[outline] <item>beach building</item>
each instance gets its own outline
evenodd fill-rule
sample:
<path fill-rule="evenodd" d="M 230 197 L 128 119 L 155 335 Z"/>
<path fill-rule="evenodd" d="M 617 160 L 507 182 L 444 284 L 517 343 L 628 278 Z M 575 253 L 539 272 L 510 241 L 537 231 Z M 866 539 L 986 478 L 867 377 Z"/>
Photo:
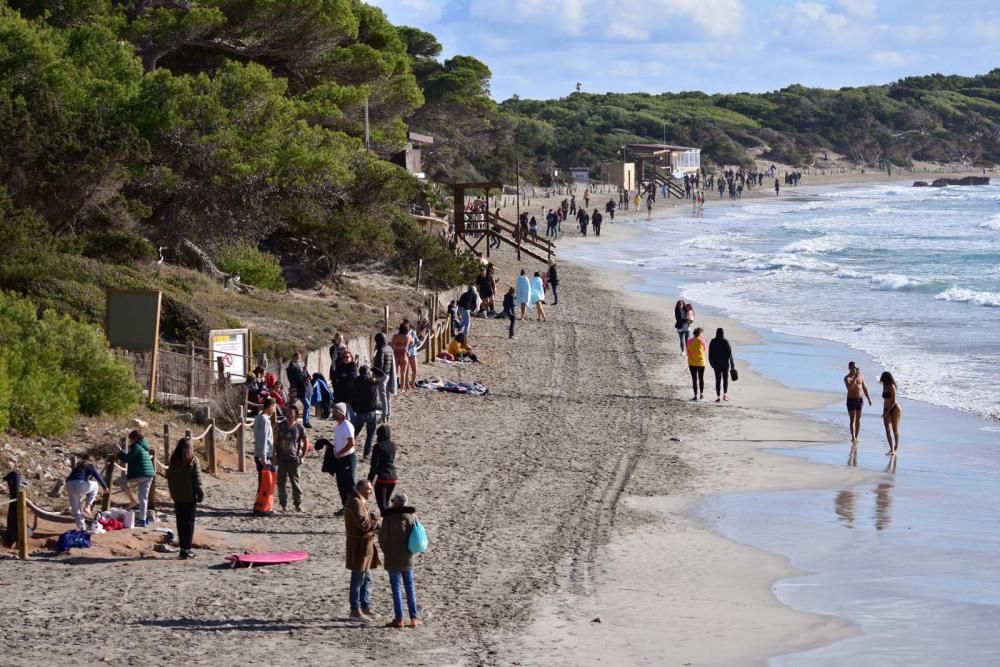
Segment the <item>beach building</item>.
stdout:
<path fill-rule="evenodd" d="M 630 190 L 636 182 L 635 170 L 636 166 L 634 162 L 608 162 L 600 164 L 600 177 L 603 184 L 615 186 Z"/>
<path fill-rule="evenodd" d="M 701 166 L 700 156 L 701 152 L 700 148 L 663 144 L 627 144 L 625 150 L 638 161 L 638 172 L 643 175 L 643 169 L 648 165 L 656 168 L 667 169 L 676 178 L 683 178 L 683 175 L 697 172 Z"/>
<path fill-rule="evenodd" d="M 413 132 L 408 132 L 408 140 L 403 149 L 391 157 L 391 162 L 404 167 L 412 174 L 419 179 L 424 179 L 425 175 L 423 171 L 422 158 L 422 153 L 423 147 L 432 145 L 434 142 L 433 137 Z"/>

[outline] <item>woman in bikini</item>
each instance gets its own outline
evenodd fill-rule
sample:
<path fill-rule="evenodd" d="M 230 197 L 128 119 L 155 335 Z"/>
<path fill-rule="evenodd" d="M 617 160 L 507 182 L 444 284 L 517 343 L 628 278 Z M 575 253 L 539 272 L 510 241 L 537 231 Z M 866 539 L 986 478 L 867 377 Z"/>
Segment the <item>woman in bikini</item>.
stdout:
<path fill-rule="evenodd" d="M 399 386 L 401 392 L 406 390 L 406 379 L 408 376 L 408 357 L 407 353 L 410 342 L 410 328 L 408 323 L 404 322 L 400 326 L 397 333 L 390 340 L 390 345 L 392 349 L 395 361 L 397 378 L 399 378 Z"/>
<path fill-rule="evenodd" d="M 884 400 L 883 417 L 889 449 L 885 455 L 894 456 L 898 453 L 899 439 L 899 427 L 901 415 L 901 409 L 897 401 L 897 389 L 895 381 L 891 373 L 883 372 L 878 380 L 883 386 L 882 396 Z"/>

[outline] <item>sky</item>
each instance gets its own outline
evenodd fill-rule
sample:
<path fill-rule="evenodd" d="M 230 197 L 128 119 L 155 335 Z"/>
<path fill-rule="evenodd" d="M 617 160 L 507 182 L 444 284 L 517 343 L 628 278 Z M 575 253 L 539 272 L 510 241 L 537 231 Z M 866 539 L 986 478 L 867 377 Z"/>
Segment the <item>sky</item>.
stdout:
<path fill-rule="evenodd" d="M 560 98 L 572 92 L 578 81 L 585 92 L 674 92 L 699 89 L 708 93 L 775 90 L 794 83 L 827 88 L 887 83 L 905 76 L 928 74 L 981 74 L 1000 66 L 1000 0 L 394 0 L 365 0 L 383 9 L 394 24 L 414 26 L 435 34 L 444 47 L 444 58 L 458 54 L 476 56 L 493 70 L 491 93 L 498 102 L 513 96 L 538 99 Z"/>

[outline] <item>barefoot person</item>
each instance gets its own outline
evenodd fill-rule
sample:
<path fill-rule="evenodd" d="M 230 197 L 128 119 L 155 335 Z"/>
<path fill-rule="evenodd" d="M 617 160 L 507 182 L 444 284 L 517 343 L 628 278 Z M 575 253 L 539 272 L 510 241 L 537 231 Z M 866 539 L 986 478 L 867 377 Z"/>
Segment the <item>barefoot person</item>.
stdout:
<path fill-rule="evenodd" d="M 883 386 L 882 396 L 884 400 L 883 413 L 883 419 L 889 448 L 886 455 L 894 456 L 898 453 L 899 439 L 899 427 L 901 415 L 901 409 L 897 401 L 897 390 L 895 381 L 890 372 L 883 372 L 878 380 Z"/>
<path fill-rule="evenodd" d="M 852 360 L 849 364 L 849 372 L 844 378 L 844 383 L 847 390 L 847 398 L 846 403 L 850 421 L 851 444 L 857 443 L 860 431 L 861 414 L 864 400 L 865 398 L 871 406 L 871 401 L 864 377 L 860 370 Z"/>

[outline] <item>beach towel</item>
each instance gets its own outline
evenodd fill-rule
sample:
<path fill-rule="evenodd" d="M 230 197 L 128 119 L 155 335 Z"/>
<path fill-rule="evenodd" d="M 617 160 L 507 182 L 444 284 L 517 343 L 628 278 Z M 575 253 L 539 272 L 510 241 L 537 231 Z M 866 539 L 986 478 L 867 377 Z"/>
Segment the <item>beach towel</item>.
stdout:
<path fill-rule="evenodd" d="M 532 305 L 529 303 L 531 292 L 530 283 L 528 277 L 524 275 L 519 275 L 516 281 L 516 300 L 519 305 L 521 304 Z"/>
<path fill-rule="evenodd" d="M 542 280 L 540 276 L 535 276 L 531 279 L 530 286 L 530 292 L 528 304 L 530 307 L 540 301 L 544 301 L 545 295 Z"/>
<path fill-rule="evenodd" d="M 482 396 L 488 394 L 488 388 L 479 383 L 457 383 L 432 377 L 418 380 L 415 385 L 418 388 L 474 396 Z"/>

